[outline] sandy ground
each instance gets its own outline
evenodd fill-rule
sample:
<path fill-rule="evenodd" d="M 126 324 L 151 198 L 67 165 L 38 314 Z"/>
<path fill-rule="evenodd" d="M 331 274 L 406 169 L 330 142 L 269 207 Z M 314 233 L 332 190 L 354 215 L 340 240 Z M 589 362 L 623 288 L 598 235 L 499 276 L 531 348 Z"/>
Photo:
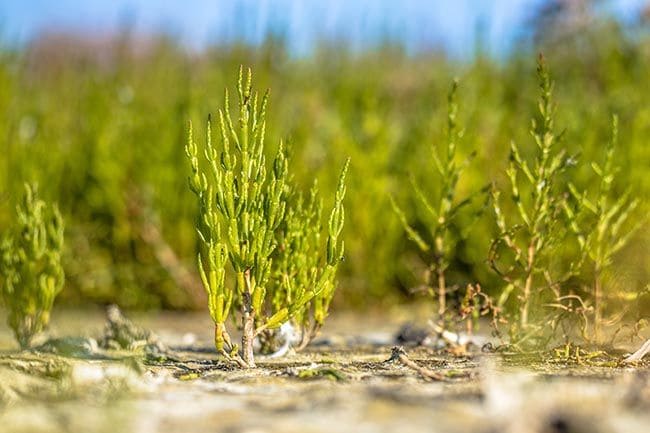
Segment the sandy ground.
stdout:
<path fill-rule="evenodd" d="M 441 375 L 441 380 L 426 379 L 421 372 L 397 360 L 389 361 L 395 331 L 413 313 L 396 311 L 389 314 L 334 315 L 316 345 L 307 351 L 277 359 L 259 358 L 259 369 L 235 372 L 210 351 L 211 322 L 206 314 L 168 313 L 130 316 L 135 322 L 156 332 L 164 343 L 176 349 L 171 357 L 145 357 L 140 353 L 114 352 L 102 360 L 19 352 L 4 325 L 0 334 L 0 432 L 250 432 L 480 432 L 544 433 L 595 432 L 646 433 L 650 430 L 650 363 L 646 360 L 634 366 L 621 366 L 616 355 L 593 360 L 587 365 L 573 358 L 538 359 L 533 363 L 510 355 L 476 352 L 458 355 L 432 349 L 406 347 L 407 357 L 418 367 Z M 104 320 L 102 311 L 62 311 L 53 317 L 50 336 L 100 336 Z"/>

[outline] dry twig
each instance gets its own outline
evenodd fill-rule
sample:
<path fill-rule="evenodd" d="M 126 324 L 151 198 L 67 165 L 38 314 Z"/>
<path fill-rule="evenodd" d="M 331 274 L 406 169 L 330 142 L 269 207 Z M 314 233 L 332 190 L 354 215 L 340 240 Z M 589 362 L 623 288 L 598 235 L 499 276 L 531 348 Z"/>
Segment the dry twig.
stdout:
<path fill-rule="evenodd" d="M 440 373 L 421 366 L 409 358 L 402 346 L 393 346 L 391 356 L 386 362 L 391 362 L 398 361 L 405 366 L 419 373 L 422 377 L 428 380 L 441 381 L 447 380 L 446 376 Z"/>

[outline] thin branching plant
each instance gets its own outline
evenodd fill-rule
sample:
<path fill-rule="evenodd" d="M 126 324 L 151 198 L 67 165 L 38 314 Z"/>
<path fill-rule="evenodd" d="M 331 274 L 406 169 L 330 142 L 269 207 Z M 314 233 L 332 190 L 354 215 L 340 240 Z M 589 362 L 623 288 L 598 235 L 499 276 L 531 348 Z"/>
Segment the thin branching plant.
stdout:
<path fill-rule="evenodd" d="M 458 191 L 458 183 L 464 170 L 474 157 L 475 152 L 460 162 L 457 153 L 458 144 L 464 133 L 458 124 L 458 105 L 457 100 L 458 82 L 454 81 L 448 96 L 448 106 L 446 132 L 446 142 L 441 146 L 433 146 L 432 152 L 434 175 L 429 178 L 433 182 L 439 184 L 439 189 L 430 198 L 413 178 L 413 190 L 419 204 L 424 210 L 426 217 L 424 223 L 429 230 L 425 233 L 421 233 L 409 222 L 406 214 L 395 201 L 391 200 L 392 206 L 410 239 L 417 245 L 421 252 L 431 257 L 424 283 L 428 294 L 437 301 L 439 324 L 444 326 L 449 294 L 449 282 L 447 278 L 447 271 L 455 254 L 455 248 L 462 237 L 466 235 L 466 231 L 472 224 L 466 224 L 462 227 L 458 220 L 463 209 L 468 207 L 477 196 L 486 190 L 477 191 L 460 198 Z M 481 213 L 474 210 L 474 216 L 476 217 Z"/>
<path fill-rule="evenodd" d="M 596 177 L 596 190 L 592 192 L 588 190 L 581 191 L 572 183 L 568 184 L 574 203 L 565 202 L 565 213 L 574 222 L 571 226 L 577 236 L 583 255 L 582 259 L 588 267 L 592 280 L 591 292 L 593 303 L 592 325 L 594 342 L 602 343 L 602 330 L 607 299 L 603 285 L 603 275 L 612 265 L 615 254 L 625 247 L 633 235 L 641 228 L 644 221 L 640 219 L 633 219 L 634 213 L 639 204 L 639 199 L 632 196 L 631 187 L 614 199 L 612 189 L 620 169 L 615 164 L 616 146 L 618 138 L 618 118 L 613 115 L 611 137 L 606 146 L 604 159 L 601 164 L 592 161 L 591 167 Z"/>
<path fill-rule="evenodd" d="M 64 238 L 64 223 L 56 205 L 49 205 L 39 198 L 37 187 L 25 184 L 22 201 L 17 207 L 17 221 L 12 231 L 1 240 L 0 247 L 0 290 L 4 304 L 8 311 L 8 323 L 14 332 L 16 338 L 22 349 L 28 348 L 33 338 L 48 325 L 53 304 L 56 297 L 63 288 L 64 276 L 61 260 Z"/>
<path fill-rule="evenodd" d="M 568 270 L 558 270 L 554 260 L 558 249 L 567 238 L 569 231 L 565 228 L 571 223 L 566 221 L 563 210 L 567 194 L 562 185 L 561 174 L 575 161 L 560 144 L 563 135 L 555 132 L 554 117 L 553 86 L 543 57 L 540 55 L 537 68 L 541 92 L 538 105 L 539 120 L 533 119 L 531 131 L 535 146 L 532 158 L 526 158 L 516 143 L 512 142 L 508 167 L 506 172 L 510 185 L 509 192 L 515 212 L 505 212 L 502 207 L 501 190 L 493 188 L 493 207 L 498 233 L 491 243 L 489 254 L 489 265 L 506 284 L 499 301 L 499 306 L 503 305 L 513 293 L 518 301 L 517 320 L 510 320 L 511 340 L 521 342 L 541 330 L 541 323 L 532 323 L 530 310 L 543 304 L 544 293 L 548 291 L 552 301 L 560 295 L 553 293 L 572 272 Z"/>
<path fill-rule="evenodd" d="M 469 340 L 480 328 L 480 321 L 482 317 L 488 319 L 490 327 L 496 332 L 505 321 L 502 315 L 501 308 L 497 307 L 493 298 L 488 294 L 484 292 L 479 284 L 467 284 L 463 298 L 460 300 L 458 321 L 465 324 L 465 332 Z"/>
<path fill-rule="evenodd" d="M 344 219 L 343 203 L 347 162 L 342 172 L 328 228 L 325 262 L 319 260 L 323 255 L 315 254 L 320 246 L 320 206 L 317 192 L 313 190 L 307 205 L 298 198 L 297 203 L 291 202 L 296 190 L 288 172 L 288 161 L 281 143 L 268 173 L 265 155 L 265 118 L 269 92 L 260 97 L 252 88 L 252 73 L 241 68 L 238 81 L 238 120 L 235 125 L 231 117 L 228 90 L 225 94 L 225 108 L 219 111 L 219 127 L 221 134 L 221 150 L 213 144 L 209 120 L 204 154 L 208 169 L 204 170 L 190 126 L 186 152 L 191 164 L 190 188 L 198 197 L 200 212 L 198 229 L 203 251 L 198 257 L 199 271 L 208 296 L 210 314 L 215 324 L 215 347 L 226 358 L 244 368 L 255 367 L 253 342 L 257 338 L 294 319 L 306 324 L 308 314 L 312 314 L 314 323 L 322 323 L 334 292 L 336 268 L 344 253 L 341 235 Z M 241 349 L 232 340 L 226 326 L 227 319 L 238 314 L 241 320 Z M 307 272 L 307 276 L 296 274 L 297 269 Z"/>

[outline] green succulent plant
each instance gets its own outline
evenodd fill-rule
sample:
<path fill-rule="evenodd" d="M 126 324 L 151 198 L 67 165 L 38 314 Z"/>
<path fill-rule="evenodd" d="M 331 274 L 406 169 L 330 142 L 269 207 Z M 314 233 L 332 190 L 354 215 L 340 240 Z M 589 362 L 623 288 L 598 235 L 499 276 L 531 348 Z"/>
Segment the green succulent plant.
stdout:
<path fill-rule="evenodd" d="M 61 263 L 64 235 L 64 223 L 56 205 L 49 205 L 39 198 L 37 188 L 26 184 L 22 201 L 17 207 L 17 220 L 13 229 L 3 239 L 0 245 L 0 290 L 4 304 L 8 311 L 8 321 L 22 349 L 29 347 L 33 337 L 47 327 L 55 298 L 63 288 L 64 280 L 64 273 Z"/>
<path fill-rule="evenodd" d="M 333 209 L 329 221 L 326 245 L 320 244 L 320 203 L 314 188 L 306 205 L 296 193 L 297 187 L 292 183 L 288 170 L 288 161 L 281 142 L 271 166 L 267 169 L 265 153 L 265 119 L 269 92 L 260 97 L 252 88 L 252 72 L 240 70 L 238 84 L 238 114 L 236 125 L 231 117 L 229 95 L 226 89 L 224 109 L 219 111 L 220 149 L 213 144 L 209 120 L 204 153 L 207 169 L 203 169 L 198 147 L 193 138 L 191 124 L 186 149 L 192 171 L 189 183 L 199 202 L 200 220 L 197 227 L 203 250 L 198 259 L 200 275 L 207 293 L 210 313 L 215 325 L 215 346 L 220 353 L 242 367 L 255 367 L 253 344 L 256 337 L 273 330 L 293 319 L 304 325 L 312 318 L 315 327 L 322 324 L 334 291 L 336 270 L 343 253 L 343 243 L 340 237 L 344 219 L 343 202 L 347 162 L 341 175 Z M 239 313 L 242 333 L 241 348 L 233 343 L 226 325 L 228 317 Z"/>

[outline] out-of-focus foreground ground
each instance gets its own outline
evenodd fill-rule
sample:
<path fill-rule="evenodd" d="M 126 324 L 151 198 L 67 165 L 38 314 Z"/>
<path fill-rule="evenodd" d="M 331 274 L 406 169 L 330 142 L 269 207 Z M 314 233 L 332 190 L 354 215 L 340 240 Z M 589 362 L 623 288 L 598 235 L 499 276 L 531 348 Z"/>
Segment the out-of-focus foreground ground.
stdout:
<path fill-rule="evenodd" d="M 242 432 L 383 432 L 399 431 L 446 432 L 558 432 L 597 432 L 644 433 L 650 420 L 650 366 L 647 361 L 630 367 L 578 363 L 574 360 L 538 359 L 523 370 L 522 361 L 505 355 L 474 352 L 462 356 L 426 348 L 406 348 L 411 360 L 446 377 L 443 381 L 428 381 L 402 364 L 389 361 L 394 334 L 405 318 L 413 318 L 413 311 L 390 314 L 370 314 L 364 317 L 345 315 L 334 316 L 317 342 L 307 352 L 278 359 L 259 359 L 259 368 L 251 371 L 234 371 L 216 360 L 216 354 L 210 352 L 210 325 L 204 315 L 169 313 L 133 316 L 136 322 L 156 331 L 165 344 L 179 348 L 172 358 L 153 359 L 131 353 L 110 352 L 108 360 L 40 354 L 6 352 L 14 344 L 6 333 L 1 334 L 0 383 L 0 422 L 3 432 L 109 432 L 118 431 L 159 432 L 213 431 Z M 102 312 L 66 312 L 58 316 L 51 336 L 101 336 L 104 318 Z"/>

